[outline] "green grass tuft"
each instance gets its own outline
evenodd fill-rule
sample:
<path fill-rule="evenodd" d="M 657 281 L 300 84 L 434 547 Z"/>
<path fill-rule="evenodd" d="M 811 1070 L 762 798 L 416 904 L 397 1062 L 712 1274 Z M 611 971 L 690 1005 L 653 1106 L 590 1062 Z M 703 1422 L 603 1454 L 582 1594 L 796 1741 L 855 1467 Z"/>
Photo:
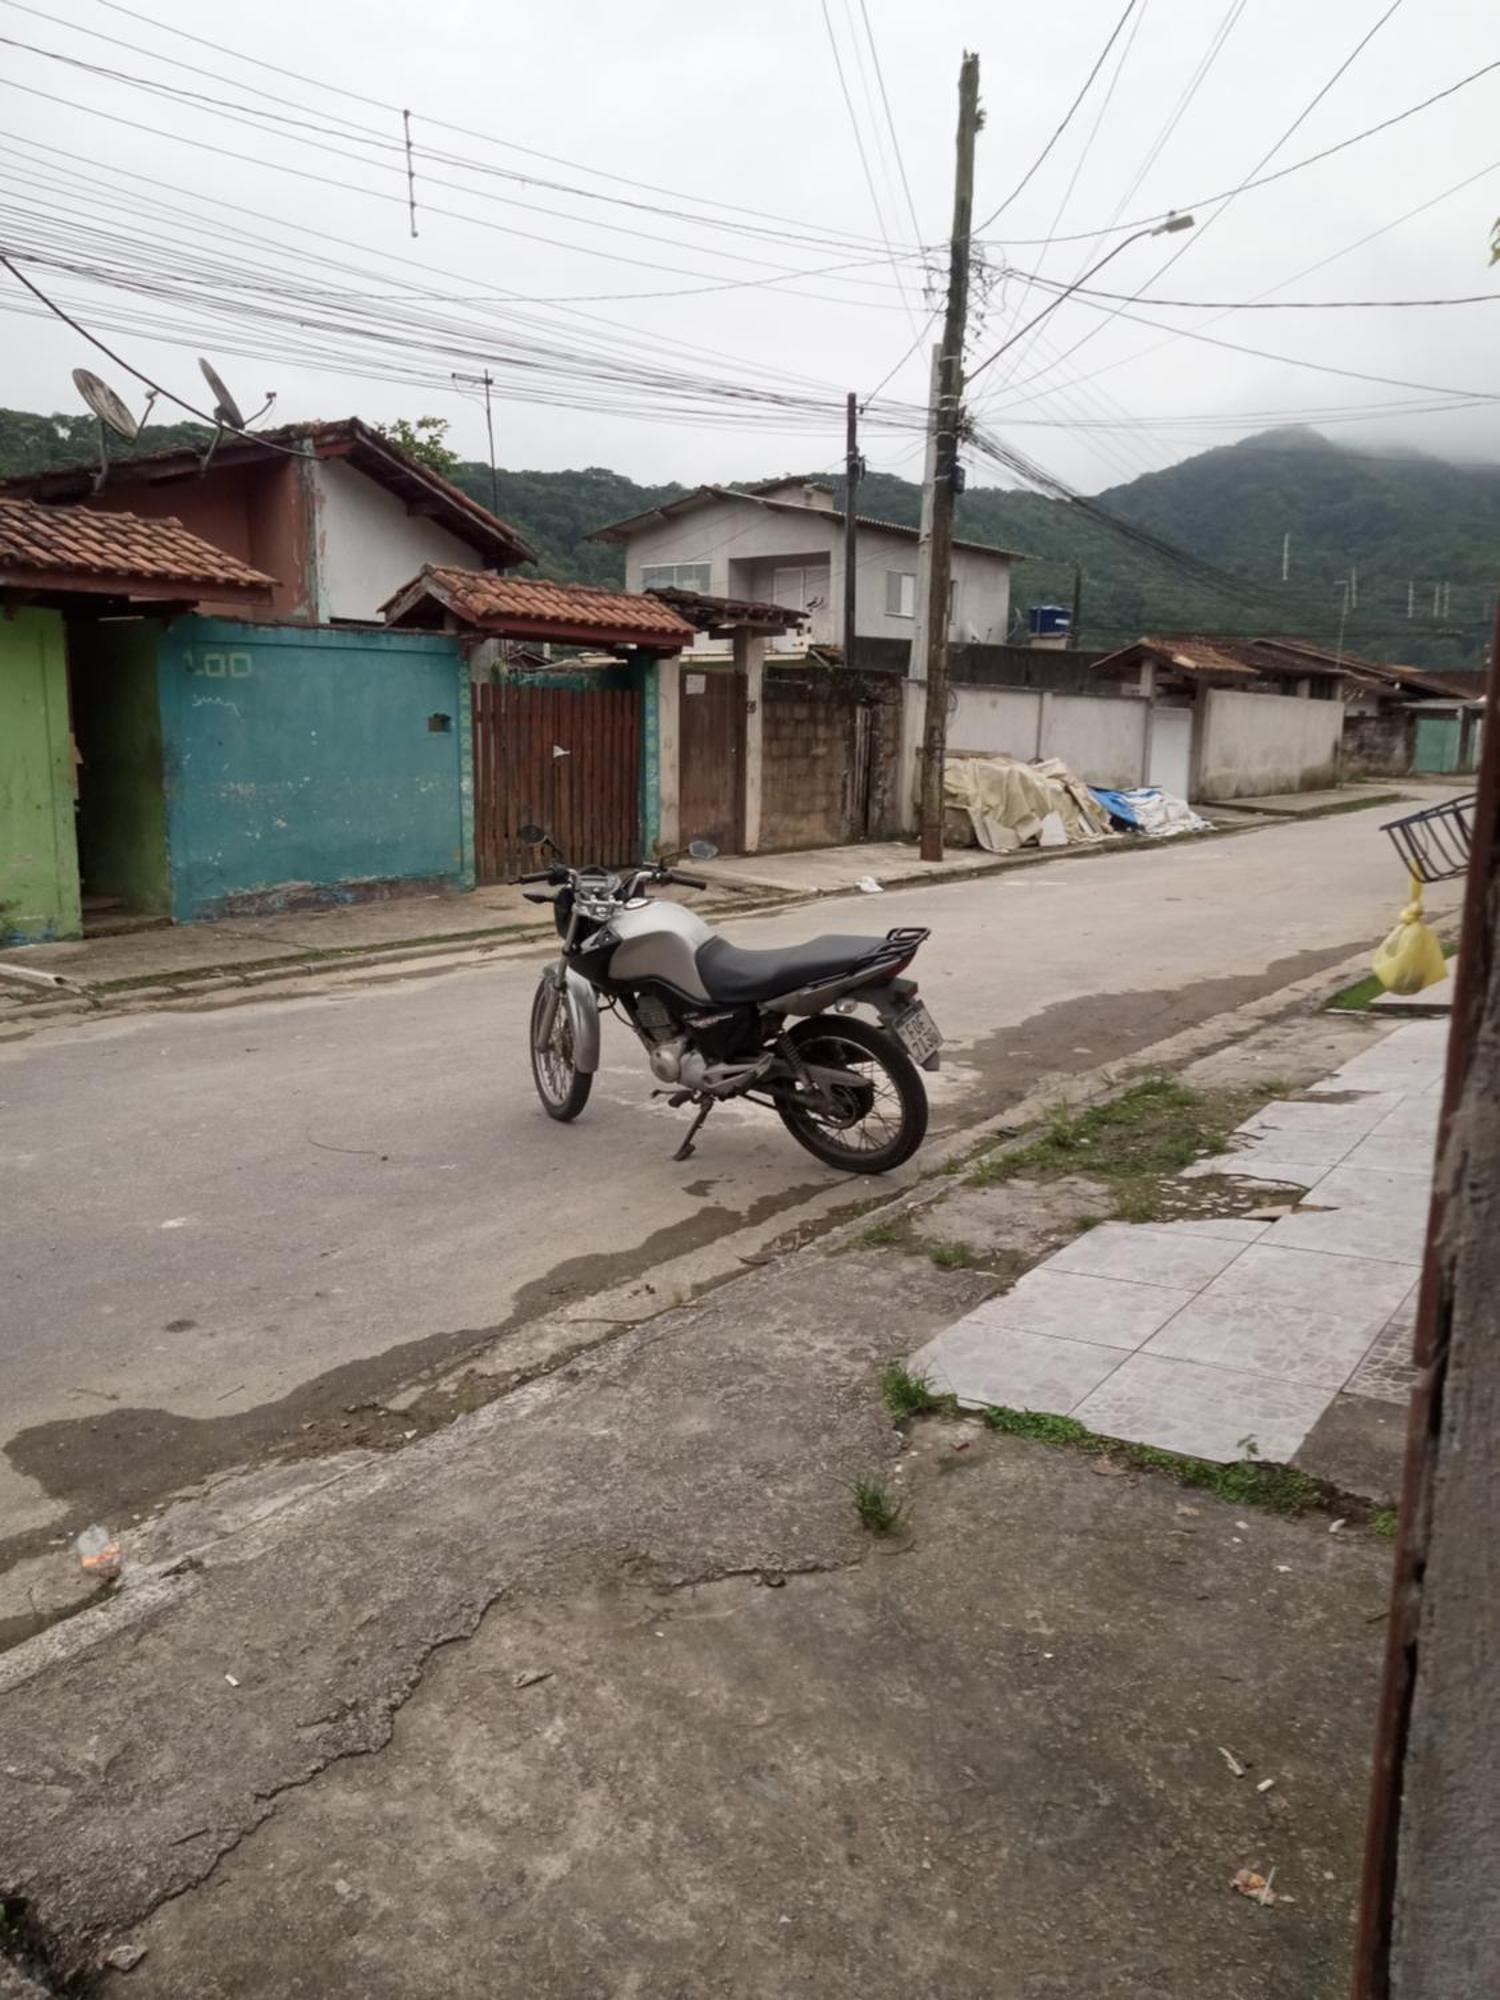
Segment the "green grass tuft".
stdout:
<path fill-rule="evenodd" d="M 892 1532 L 901 1520 L 905 1504 L 896 1500 L 888 1487 L 881 1481 L 873 1479 L 859 1479 L 852 1484 L 853 1504 L 862 1526 L 872 1534 L 883 1535 Z"/>
<path fill-rule="evenodd" d="M 1398 1532 L 1399 1518 L 1397 1510 L 1393 1507 L 1386 1507 L 1371 1514 L 1368 1525 L 1375 1534 L 1389 1540 L 1394 1540 Z"/>
<path fill-rule="evenodd" d="M 908 1370 L 903 1364 L 892 1363 L 883 1370 L 881 1380 L 882 1399 L 889 1412 L 902 1422 L 923 1414 L 953 1415 L 957 1413 L 957 1399 L 952 1394 L 935 1391 L 928 1377 Z"/>
<path fill-rule="evenodd" d="M 933 1264 L 943 1270 L 972 1269 L 981 1261 L 967 1244 L 955 1241 L 943 1241 L 927 1245 L 928 1254 Z"/>
<path fill-rule="evenodd" d="M 1188 1487 L 1207 1491 L 1235 1505 L 1257 1505 L 1279 1513 L 1299 1514 L 1321 1503 L 1323 1491 L 1318 1482 L 1295 1468 L 1263 1463 L 1253 1456 L 1226 1464 L 1199 1459 L 1094 1433 L 1072 1418 L 993 1405 L 983 1411 L 983 1420 L 993 1429 L 1047 1444 L 1068 1446 L 1091 1455 L 1104 1455 L 1138 1469 L 1163 1474 Z"/>
<path fill-rule="evenodd" d="M 854 1242 L 856 1246 L 864 1248 L 880 1248 L 893 1247 L 901 1241 L 901 1225 L 894 1220 L 882 1219 L 871 1224 L 855 1237 Z"/>

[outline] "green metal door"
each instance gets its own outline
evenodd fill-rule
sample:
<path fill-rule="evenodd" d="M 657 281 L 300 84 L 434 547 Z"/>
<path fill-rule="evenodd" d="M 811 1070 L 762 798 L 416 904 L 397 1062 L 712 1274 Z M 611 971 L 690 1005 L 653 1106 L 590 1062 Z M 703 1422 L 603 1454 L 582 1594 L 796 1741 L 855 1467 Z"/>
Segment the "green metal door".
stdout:
<path fill-rule="evenodd" d="M 1452 773 L 1458 769 L 1460 724 L 1458 716 L 1434 715 L 1418 715 L 1416 725 L 1413 767 L 1416 772 L 1440 774 Z"/>

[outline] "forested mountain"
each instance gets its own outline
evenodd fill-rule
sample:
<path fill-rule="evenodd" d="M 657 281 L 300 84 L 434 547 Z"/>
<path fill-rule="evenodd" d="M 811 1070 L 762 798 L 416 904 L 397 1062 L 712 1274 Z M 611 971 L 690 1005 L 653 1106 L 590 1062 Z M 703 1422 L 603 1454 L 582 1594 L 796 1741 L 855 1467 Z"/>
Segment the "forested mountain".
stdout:
<path fill-rule="evenodd" d="M 1241 589 L 1208 590 L 1066 502 L 973 485 L 958 501 L 959 533 L 1023 553 L 1013 592 L 1019 615 L 1033 602 L 1071 602 L 1075 565 L 1083 576 L 1082 644 L 1117 645 L 1152 629 L 1297 634 L 1315 642 L 1335 643 L 1345 594 L 1344 644 L 1351 652 L 1430 665 L 1477 664 L 1484 656 L 1500 570 L 1500 466 L 1458 466 L 1417 454 L 1384 457 L 1335 445 L 1312 430 L 1268 431 L 1100 493 L 1097 506 L 1240 579 Z M 587 539 L 592 529 L 680 494 L 681 484 L 646 486 L 602 467 L 556 472 L 501 470 L 498 511 L 531 541 L 544 574 L 607 584 L 623 578 L 623 550 Z M 74 463 L 95 449 L 92 419 L 0 410 L 0 474 Z M 861 513 L 912 525 L 919 517 L 919 487 L 910 481 L 875 472 L 861 488 Z M 161 449 L 206 437 L 200 426 L 147 426 L 134 450 Z M 466 461 L 449 475 L 486 505 L 492 496 L 489 468 Z M 1290 536 L 1290 579 L 1281 581 L 1283 543 Z"/>

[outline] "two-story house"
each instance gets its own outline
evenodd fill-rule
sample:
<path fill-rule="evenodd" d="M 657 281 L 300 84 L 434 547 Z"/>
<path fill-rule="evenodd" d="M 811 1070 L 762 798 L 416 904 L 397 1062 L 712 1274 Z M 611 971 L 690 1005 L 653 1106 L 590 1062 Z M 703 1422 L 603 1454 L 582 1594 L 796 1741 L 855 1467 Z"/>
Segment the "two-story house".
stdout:
<path fill-rule="evenodd" d="M 357 417 L 339 421 L 302 423 L 222 439 L 205 469 L 201 449 L 181 447 L 112 461 L 106 481 L 96 489 L 93 463 L 0 479 L 0 492 L 11 497 L 178 521 L 191 532 L 275 579 L 269 613 L 276 620 L 313 624 L 378 622 L 381 605 L 426 565 L 501 570 L 535 559 L 523 537 L 437 471 L 413 458 Z M 201 607 L 209 614 L 234 607 L 210 600 Z"/>
<path fill-rule="evenodd" d="M 626 589 L 683 588 L 739 600 L 770 602 L 806 614 L 805 640 L 813 644 L 837 644 L 842 636 L 844 518 L 830 486 L 803 480 L 780 480 L 745 491 L 709 484 L 648 511 L 597 529 L 592 539 L 620 543 L 626 550 Z M 917 529 L 860 516 L 857 523 L 856 637 L 911 641 L 917 612 Z M 955 539 L 949 633 L 956 643 L 1004 643 L 1008 630 L 1012 551 Z M 704 639 L 701 648 L 727 644 Z"/>

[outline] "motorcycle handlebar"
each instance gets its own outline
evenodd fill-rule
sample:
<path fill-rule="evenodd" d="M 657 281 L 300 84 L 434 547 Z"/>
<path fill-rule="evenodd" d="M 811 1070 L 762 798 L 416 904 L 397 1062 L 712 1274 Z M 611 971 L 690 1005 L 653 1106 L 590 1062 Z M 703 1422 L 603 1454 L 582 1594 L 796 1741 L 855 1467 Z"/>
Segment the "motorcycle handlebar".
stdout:
<path fill-rule="evenodd" d="M 526 885 L 537 883 L 554 883 L 561 879 L 559 872 L 556 868 L 548 868 L 543 870 L 526 873 L 519 878 L 519 884 Z"/>
<path fill-rule="evenodd" d="M 676 885 L 694 889 L 703 890 L 709 886 L 706 879 L 681 873 L 673 869 L 669 869 L 664 872 L 664 879 Z"/>

